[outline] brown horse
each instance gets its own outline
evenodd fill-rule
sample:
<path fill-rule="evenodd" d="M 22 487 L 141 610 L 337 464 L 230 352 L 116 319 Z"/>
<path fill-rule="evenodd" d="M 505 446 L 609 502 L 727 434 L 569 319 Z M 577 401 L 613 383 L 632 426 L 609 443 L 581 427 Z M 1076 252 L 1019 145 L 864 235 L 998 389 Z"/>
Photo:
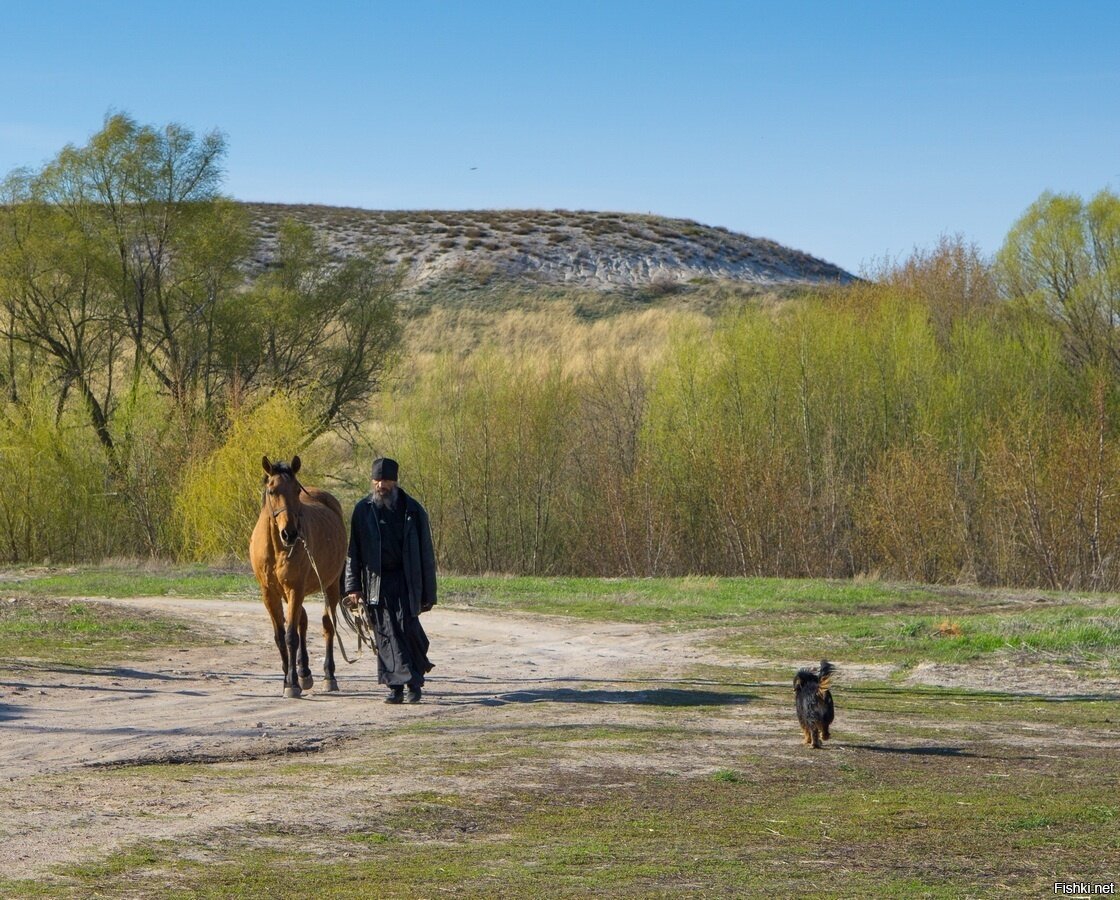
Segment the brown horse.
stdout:
<path fill-rule="evenodd" d="M 290 465 L 283 462 L 271 463 L 266 455 L 262 460 L 265 476 L 262 508 L 250 540 L 249 550 L 250 560 L 271 620 L 284 671 L 284 697 L 300 697 L 302 690 L 313 686 L 306 643 L 307 615 L 303 607 L 304 596 L 321 590 L 326 600 L 322 620 L 326 644 L 325 671 L 327 692 L 337 691 L 333 650 L 335 612 L 340 596 L 340 578 L 347 555 L 347 535 L 341 507 L 337 499 L 326 491 L 305 487 L 296 479 L 301 463 L 299 456 L 294 457 Z"/>

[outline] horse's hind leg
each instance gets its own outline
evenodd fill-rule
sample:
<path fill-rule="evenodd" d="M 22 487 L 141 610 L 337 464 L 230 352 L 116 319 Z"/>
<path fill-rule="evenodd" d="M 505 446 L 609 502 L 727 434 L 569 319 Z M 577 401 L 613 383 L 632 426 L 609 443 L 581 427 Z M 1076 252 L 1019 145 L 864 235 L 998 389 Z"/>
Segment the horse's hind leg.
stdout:
<path fill-rule="evenodd" d="M 314 681 L 310 668 L 306 637 L 308 621 L 305 607 L 301 606 L 300 610 L 299 633 L 299 684 L 302 689 L 309 689 L 313 687 Z"/>
<path fill-rule="evenodd" d="M 334 620 L 339 599 L 339 592 L 337 584 L 325 587 L 325 606 L 322 618 L 323 630 L 326 646 L 324 669 L 326 681 L 326 692 L 332 692 L 339 690 L 335 675 L 334 646 L 335 629 Z"/>

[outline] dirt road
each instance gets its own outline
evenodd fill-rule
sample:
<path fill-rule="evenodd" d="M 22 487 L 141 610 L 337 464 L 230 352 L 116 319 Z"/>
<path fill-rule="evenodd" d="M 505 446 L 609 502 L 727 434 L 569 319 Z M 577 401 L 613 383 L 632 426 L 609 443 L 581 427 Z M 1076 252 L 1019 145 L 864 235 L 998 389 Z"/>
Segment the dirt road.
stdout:
<path fill-rule="evenodd" d="M 9 814 L 0 822 L 0 868 L 14 877 L 25 877 L 138 840 L 176 836 L 268 816 L 287 801 L 263 788 L 241 803 L 223 797 L 218 802 L 203 785 L 193 792 L 181 785 L 172 791 L 139 778 L 96 776 L 132 764 L 253 760 L 322 751 L 341 757 L 360 744 L 368 757 L 370 741 L 403 725 L 447 717 L 466 725 L 534 716 L 530 710 L 551 700 L 595 699 L 595 721 L 618 720 L 644 692 L 706 657 L 684 637 L 642 627 L 550 620 L 439 607 L 424 617 L 435 665 L 422 704 L 394 707 L 381 703 L 385 690 L 376 683 L 376 662 L 369 650 L 352 666 L 337 658 L 340 693 L 321 692 L 323 640 L 320 632 L 310 641 L 316 686 L 298 700 L 284 700 L 277 655 L 266 615 L 258 602 L 140 598 L 115 603 L 208 622 L 227 643 L 210 647 L 164 651 L 143 662 L 77 671 L 30 669 L 0 676 L 0 797 Z M 323 798 L 344 825 L 347 784 L 325 784 Z M 619 686 L 628 675 L 644 675 L 647 681 Z M 417 785 L 397 779 L 394 790 L 416 789 Z M 352 658 L 357 653 L 351 637 L 347 647 Z"/>
<path fill-rule="evenodd" d="M 314 750 L 371 727 L 399 724 L 400 711 L 380 703 L 385 691 L 376 682 L 376 662 L 369 650 L 351 667 L 336 654 L 339 694 L 322 692 L 322 634 L 309 635 L 316 686 L 297 701 L 283 699 L 277 655 L 265 613 L 257 602 L 142 598 L 117 603 L 208 622 L 233 644 L 164 653 L 143 664 L 70 672 L 58 670 L 0 679 L 0 715 L 5 739 L 0 744 L 0 769 L 7 780 L 88 765 L 247 759 L 285 751 Z M 683 639 L 630 626 L 545 621 L 438 607 L 424 618 L 437 668 L 431 673 L 424 703 L 407 711 L 415 718 L 437 715 L 449 707 L 501 705 L 504 695 L 517 694 L 520 701 L 536 690 L 543 700 L 558 690 L 585 688 L 588 681 L 611 681 L 638 668 L 671 676 L 669 669 L 701 659 L 700 651 L 687 648 Z M 343 635 L 351 658 L 357 653 L 352 636 Z"/>

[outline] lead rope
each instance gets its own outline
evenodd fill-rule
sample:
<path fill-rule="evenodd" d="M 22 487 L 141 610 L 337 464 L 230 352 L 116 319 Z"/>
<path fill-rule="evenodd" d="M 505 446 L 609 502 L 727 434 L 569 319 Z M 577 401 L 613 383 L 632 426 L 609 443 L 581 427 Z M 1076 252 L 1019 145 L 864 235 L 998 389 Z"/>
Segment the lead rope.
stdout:
<path fill-rule="evenodd" d="M 356 618 L 344 601 L 341 605 L 343 619 L 351 630 L 356 634 L 359 648 L 358 657 L 359 660 L 363 652 L 363 645 L 374 651 L 373 632 L 372 623 L 370 622 L 368 609 L 363 602 L 361 610 Z M 338 630 L 336 625 L 336 635 Z"/>
<path fill-rule="evenodd" d="M 363 608 L 362 612 L 356 621 L 346 604 L 340 599 L 338 604 L 333 605 L 329 603 L 321 577 L 313 556 L 305 538 L 301 536 L 298 540 L 303 544 L 315 573 L 324 597 L 327 601 L 336 640 L 339 649 L 345 661 L 349 664 L 353 664 L 362 658 L 363 644 L 367 645 L 373 650 L 372 629 L 372 623 L 367 621 L 368 612 Z M 350 659 L 342 642 L 335 607 L 341 604 L 343 619 L 349 628 L 357 635 L 358 643 L 358 654 L 356 658 Z"/>

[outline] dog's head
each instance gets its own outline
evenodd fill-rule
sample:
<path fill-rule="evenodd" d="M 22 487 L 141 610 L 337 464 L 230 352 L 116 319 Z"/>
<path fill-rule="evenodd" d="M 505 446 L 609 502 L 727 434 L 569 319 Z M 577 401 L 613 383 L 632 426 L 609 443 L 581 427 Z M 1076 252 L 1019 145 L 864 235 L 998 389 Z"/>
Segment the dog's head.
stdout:
<path fill-rule="evenodd" d="M 795 694 L 804 691 L 815 692 L 818 684 L 818 678 L 815 673 L 807 669 L 802 669 L 797 672 L 794 681 Z"/>

